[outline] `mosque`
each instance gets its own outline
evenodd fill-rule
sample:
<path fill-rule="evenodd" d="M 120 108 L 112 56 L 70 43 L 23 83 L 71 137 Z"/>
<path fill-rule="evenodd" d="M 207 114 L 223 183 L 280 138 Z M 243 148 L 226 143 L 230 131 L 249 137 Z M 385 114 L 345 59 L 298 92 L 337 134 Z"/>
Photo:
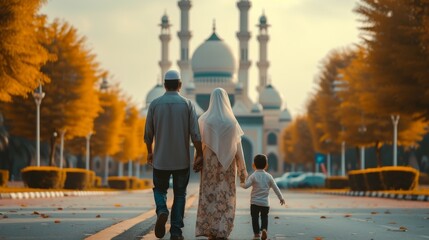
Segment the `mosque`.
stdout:
<path fill-rule="evenodd" d="M 252 63 L 248 58 L 248 44 L 251 37 L 248 26 L 248 13 L 252 3 L 248 0 L 239 0 L 236 4 L 239 10 L 240 17 L 239 30 L 236 35 L 239 42 L 239 58 L 237 62 L 229 47 L 216 32 L 215 26 L 213 26 L 213 33 L 190 55 L 189 42 L 192 36 L 189 26 L 189 14 L 192 4 L 191 0 L 179 0 L 178 4 L 181 14 L 180 30 L 177 34 L 180 41 L 180 58 L 177 62 L 182 78 L 182 85 L 181 94 L 193 101 L 199 116 L 208 108 L 211 93 L 214 88 L 220 87 L 225 89 L 228 93 L 234 114 L 243 130 L 242 144 L 247 168 L 251 169 L 253 156 L 259 153 L 267 154 L 269 161 L 269 172 L 276 174 L 283 173 L 284 167 L 283 155 L 280 146 L 281 130 L 291 122 L 291 116 L 283 101 L 281 96 L 274 86 L 268 81 L 268 69 L 270 64 L 267 58 L 267 47 L 269 39 L 268 29 L 270 26 L 264 13 L 259 19 L 257 40 L 259 44 L 259 58 L 256 64 L 259 71 L 257 91 L 258 95 L 258 102 L 252 102 L 248 95 L 249 77 L 249 69 Z M 169 43 L 171 39 L 169 18 L 165 13 L 161 19 L 161 32 L 159 36 L 161 43 L 161 59 L 159 63 L 161 71 L 161 76 L 172 67 L 172 63 L 169 59 Z M 146 105 L 142 110 L 142 114 L 146 115 L 150 103 L 165 92 L 164 87 L 159 83 L 148 92 L 146 99 Z"/>

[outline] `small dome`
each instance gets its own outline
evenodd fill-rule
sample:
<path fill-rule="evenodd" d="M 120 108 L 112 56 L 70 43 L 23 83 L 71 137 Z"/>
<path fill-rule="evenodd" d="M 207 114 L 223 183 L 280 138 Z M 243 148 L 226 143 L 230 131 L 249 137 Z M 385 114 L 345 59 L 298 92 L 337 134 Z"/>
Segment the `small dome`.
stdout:
<path fill-rule="evenodd" d="M 260 25 L 266 25 L 267 23 L 267 19 L 265 15 L 264 14 L 260 16 L 262 17 L 259 18 L 259 21 Z"/>
<path fill-rule="evenodd" d="M 155 87 L 150 90 L 146 97 L 146 106 L 148 107 L 153 100 L 161 96 L 165 93 L 165 89 L 161 84 L 157 84 Z"/>
<path fill-rule="evenodd" d="M 253 113 L 261 113 L 263 109 L 262 105 L 260 103 L 257 103 L 253 104 L 251 111 Z"/>
<path fill-rule="evenodd" d="M 264 110 L 265 109 L 280 109 L 282 105 L 282 99 L 278 91 L 271 85 L 267 85 L 260 93 L 259 98 L 259 103 L 262 104 Z"/>
<path fill-rule="evenodd" d="M 279 121 L 281 122 L 285 122 L 292 121 L 292 118 L 290 113 L 286 107 L 285 110 L 284 108 L 280 114 Z"/>
<path fill-rule="evenodd" d="M 225 81 L 231 81 L 235 70 L 235 62 L 234 57 L 230 48 L 214 33 L 203 43 L 196 49 L 192 57 L 192 67 L 194 78 L 197 82 L 200 81 L 213 80 L 213 79 Z"/>
<path fill-rule="evenodd" d="M 164 14 L 161 19 L 162 24 L 168 24 L 169 23 L 169 19 L 167 15 L 165 14 Z"/>

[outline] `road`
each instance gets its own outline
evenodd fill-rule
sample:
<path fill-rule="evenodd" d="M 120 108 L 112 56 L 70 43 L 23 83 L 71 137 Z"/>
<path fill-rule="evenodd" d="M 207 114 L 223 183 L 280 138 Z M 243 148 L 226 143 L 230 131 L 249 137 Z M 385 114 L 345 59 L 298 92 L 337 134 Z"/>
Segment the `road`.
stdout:
<path fill-rule="evenodd" d="M 408 240 L 429 239 L 429 202 L 396 200 L 390 199 L 328 195 L 291 191 L 283 191 L 287 206 L 281 206 L 274 193 L 271 194 L 271 207 L 269 215 L 269 229 L 268 234 L 270 239 L 336 239 L 340 240 L 349 239 L 369 240 L 374 239 L 393 239 Z M 13 200 L 9 199 L 0 200 L 0 239 L 117 239 L 155 239 L 152 229 L 155 221 L 153 198 L 151 190 L 132 192 L 124 192 L 102 196 L 92 196 Z M 237 208 L 234 230 L 229 239 L 252 239 L 252 234 L 249 209 L 249 202 L 250 190 L 244 190 L 239 188 L 237 192 Z M 186 211 L 184 233 L 185 239 L 194 239 L 196 209 L 198 205 L 198 183 L 191 183 L 188 190 L 188 207 Z M 165 239 L 170 238 L 167 232 Z"/>

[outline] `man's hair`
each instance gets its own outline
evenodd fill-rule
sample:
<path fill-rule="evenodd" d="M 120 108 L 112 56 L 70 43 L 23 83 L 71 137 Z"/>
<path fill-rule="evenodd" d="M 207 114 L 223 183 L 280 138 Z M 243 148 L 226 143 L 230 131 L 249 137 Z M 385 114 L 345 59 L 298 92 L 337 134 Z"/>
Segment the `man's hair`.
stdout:
<path fill-rule="evenodd" d="M 180 81 L 178 80 L 167 80 L 169 81 L 164 81 L 164 87 L 165 87 L 167 91 L 173 91 L 178 90 L 180 85 Z"/>
<path fill-rule="evenodd" d="M 254 157 L 254 164 L 257 169 L 264 169 L 266 167 L 267 163 L 267 156 L 263 154 L 259 154 Z"/>

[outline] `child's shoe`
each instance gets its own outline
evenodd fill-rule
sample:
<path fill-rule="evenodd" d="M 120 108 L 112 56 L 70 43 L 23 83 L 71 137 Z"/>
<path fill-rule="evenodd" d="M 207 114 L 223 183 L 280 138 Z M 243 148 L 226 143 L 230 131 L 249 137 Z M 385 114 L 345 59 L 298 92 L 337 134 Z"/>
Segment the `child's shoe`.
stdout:
<path fill-rule="evenodd" d="M 260 240 L 260 234 L 255 234 L 253 238 L 253 240 Z"/>
<path fill-rule="evenodd" d="M 266 240 L 267 238 L 267 232 L 264 228 L 262 231 L 261 238 L 261 240 Z"/>

